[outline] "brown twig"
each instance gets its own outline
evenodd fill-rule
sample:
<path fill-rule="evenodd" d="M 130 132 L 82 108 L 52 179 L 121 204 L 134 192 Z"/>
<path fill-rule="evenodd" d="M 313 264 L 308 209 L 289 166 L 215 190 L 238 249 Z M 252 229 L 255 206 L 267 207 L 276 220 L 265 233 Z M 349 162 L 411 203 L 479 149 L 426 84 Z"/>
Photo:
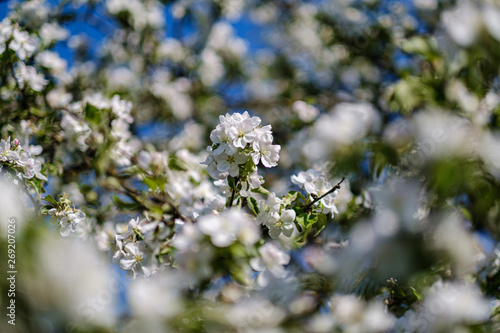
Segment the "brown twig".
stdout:
<path fill-rule="evenodd" d="M 139 191 L 132 187 L 126 183 L 126 177 L 121 176 L 114 170 L 108 170 L 109 174 L 119 179 L 122 186 L 126 194 L 133 198 L 137 203 L 141 204 L 142 200 L 141 200 Z M 168 193 L 162 190 L 161 191 L 162 198 L 153 198 L 155 197 L 149 198 L 155 201 L 158 200 L 161 202 L 162 200 L 170 206 L 176 216 L 182 220 L 186 222 L 194 222 L 191 218 L 186 216 L 182 214 L 177 206 L 174 201 Z M 143 207 L 147 208 L 146 206 Z"/>
<path fill-rule="evenodd" d="M 230 200 L 228 206 L 228 208 L 231 208 L 233 204 L 234 199 L 236 191 L 236 187 L 239 181 L 239 177 L 236 177 L 235 180 L 234 189 L 233 187 L 232 192 Z"/>
<path fill-rule="evenodd" d="M 340 189 L 341 186 L 340 186 L 345 179 L 346 178 L 342 178 L 342 180 L 331 189 L 327 192 L 321 196 L 315 199 L 311 202 L 310 203 L 303 206 L 303 210 L 307 210 L 314 205 L 314 204 L 322 199 L 332 193 L 336 190 Z"/>

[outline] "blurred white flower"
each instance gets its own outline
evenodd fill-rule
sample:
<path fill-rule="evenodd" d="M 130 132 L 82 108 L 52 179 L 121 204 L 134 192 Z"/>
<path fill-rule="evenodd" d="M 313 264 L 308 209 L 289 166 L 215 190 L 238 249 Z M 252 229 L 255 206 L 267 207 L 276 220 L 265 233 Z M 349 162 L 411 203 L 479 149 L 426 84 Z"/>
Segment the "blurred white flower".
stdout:
<path fill-rule="evenodd" d="M 443 111 L 435 110 L 428 110 L 430 111 L 420 112 L 414 116 L 412 122 L 413 132 L 419 146 L 419 151 L 428 159 L 438 158 L 439 159 L 454 156 L 466 156 L 472 154 L 475 150 L 478 138 L 476 131 L 468 120 Z"/>
<path fill-rule="evenodd" d="M 477 7 L 468 1 L 460 1 L 457 6 L 452 9 L 443 13 L 441 19 L 447 32 L 453 40 L 459 45 L 465 47 L 470 46 L 476 39 L 479 33 L 481 26 L 481 18 Z"/>
<path fill-rule="evenodd" d="M 29 57 L 33 54 L 36 48 L 36 43 L 34 39 L 30 36 L 28 32 L 19 30 L 14 28 L 13 35 L 13 40 L 9 44 L 9 48 L 15 51 L 20 60 L 24 60 Z"/>
<path fill-rule="evenodd" d="M 271 277 L 269 274 L 277 278 L 284 278 L 287 274 L 284 267 L 290 262 L 290 255 L 273 243 L 266 243 L 259 248 L 260 257 L 252 258 L 250 261 L 250 265 L 254 270 L 259 272 L 257 279 L 258 286 L 264 287 L 268 284 Z"/>
<path fill-rule="evenodd" d="M 110 327 L 116 323 L 115 311 L 116 285 L 116 278 L 112 277 L 109 262 L 102 257 L 93 244 L 76 238 L 70 239 L 61 237 L 57 235 L 44 233 L 34 243 L 33 262 L 37 264 L 32 266 L 33 274 L 28 270 L 19 277 L 23 282 L 24 287 L 30 295 L 29 299 L 32 307 L 41 311 L 46 311 L 51 308 L 58 311 L 77 323 L 99 325 Z"/>
<path fill-rule="evenodd" d="M 340 295 L 332 297 L 331 301 L 335 325 L 341 327 L 347 332 L 354 332 L 358 333 L 369 332 L 384 332 L 390 330 L 394 325 L 396 320 L 392 314 L 387 313 L 383 304 L 375 300 L 371 301 L 367 303 L 354 295 Z"/>
<path fill-rule="evenodd" d="M 213 244 L 218 247 L 226 247 L 231 245 L 238 239 L 244 244 L 249 245 L 254 244 L 260 237 L 257 226 L 253 220 L 251 219 L 241 211 L 236 209 L 232 209 L 219 215 L 204 216 L 199 219 L 198 226 L 203 233 L 210 236 Z"/>
<path fill-rule="evenodd" d="M 86 150 L 88 146 L 85 142 L 92 132 L 88 124 L 79 119 L 79 117 L 73 114 L 68 113 L 64 113 L 61 122 L 61 126 L 63 130 L 64 135 L 68 140 L 70 144 L 68 148 L 72 150 L 78 149 L 82 151 Z"/>
<path fill-rule="evenodd" d="M 446 251 L 454 264 L 453 267 L 454 272 L 459 276 L 475 272 L 481 260 L 485 258 L 485 255 L 481 249 L 481 247 L 473 237 L 471 233 L 467 231 L 464 222 L 458 213 L 450 213 L 443 217 L 436 228 L 433 241 L 435 247 L 440 250 Z"/>
<path fill-rule="evenodd" d="M 380 121 L 380 117 L 371 104 L 363 103 L 339 103 L 328 113 L 320 116 L 314 124 L 312 138 L 305 143 L 303 147 L 303 151 L 305 155 L 314 161 L 323 159 L 335 153 L 344 147 L 353 144 L 362 139 L 372 131 L 378 128 Z"/>
<path fill-rule="evenodd" d="M 295 101 L 292 106 L 292 110 L 297 114 L 300 120 L 307 123 L 311 122 L 316 119 L 316 118 L 319 114 L 319 110 L 315 107 L 306 103 L 307 102 L 301 101 Z"/>
<path fill-rule="evenodd" d="M 228 308 L 224 313 L 224 317 L 240 332 L 250 331 L 251 332 L 270 332 L 283 333 L 277 326 L 286 318 L 286 311 L 280 307 L 275 305 L 271 302 L 263 297 L 255 297 L 250 299 L 244 299 Z M 276 330 L 271 329 L 276 327 Z"/>
<path fill-rule="evenodd" d="M 9 18 L 4 18 L 0 24 L 0 53 L 3 53 L 6 49 L 6 42 L 11 38 L 13 29 L 12 24 Z"/>
<path fill-rule="evenodd" d="M 166 270 L 148 279 L 137 279 L 131 282 L 128 291 L 128 299 L 131 309 L 135 316 L 146 319 L 153 322 L 160 321 L 170 318 L 180 313 L 183 309 L 183 303 L 179 289 L 183 286 L 183 280 L 181 275 L 170 270 Z"/>
<path fill-rule="evenodd" d="M 47 95 L 47 101 L 52 108 L 63 108 L 67 106 L 71 102 L 72 98 L 73 97 L 71 93 L 68 93 L 64 90 L 60 88 L 55 88 L 57 89 L 52 89 Z"/>
<path fill-rule="evenodd" d="M 15 185 L 3 179 L 1 172 L 0 174 L 0 187 L 3 191 L 0 191 L 0 237 L 3 239 L 7 237 L 8 225 L 10 219 L 14 219 L 15 228 L 18 232 L 24 228 L 25 224 L 25 219 L 29 212 L 27 209 L 31 203 L 24 193 L 23 193 L 19 187 L 23 184 Z"/>
<path fill-rule="evenodd" d="M 492 133 L 483 133 L 480 143 L 479 148 L 479 153 L 487 168 L 495 177 L 500 178 L 500 136 Z"/>
<path fill-rule="evenodd" d="M 20 88 L 24 88 L 26 84 L 35 91 L 42 91 L 43 89 L 49 82 L 41 73 L 37 73 L 36 68 L 31 66 L 27 66 L 22 62 L 17 62 L 14 71 L 15 76 L 17 81 L 20 86 Z"/>
<path fill-rule="evenodd" d="M 63 74 L 66 70 L 67 66 L 67 61 L 61 58 L 58 53 L 50 51 L 44 51 L 36 55 L 36 61 L 42 66 L 46 68 L 51 69 L 54 74 L 59 75 Z"/>
<path fill-rule="evenodd" d="M 44 23 L 40 29 L 40 36 L 45 44 L 50 44 L 53 42 L 57 41 L 61 41 L 67 39 L 69 35 L 69 31 L 58 24 L 59 23 L 53 22 L 46 22 L 48 23 Z"/>
<path fill-rule="evenodd" d="M 491 310 L 489 301 L 481 295 L 479 288 L 475 285 L 470 285 L 459 282 L 448 282 L 438 281 L 425 293 L 423 304 L 408 312 L 405 316 L 405 325 L 408 330 L 419 332 L 429 332 L 436 333 L 446 331 L 453 331 L 457 330 L 464 325 L 470 325 L 479 324 L 487 320 L 490 316 Z"/>

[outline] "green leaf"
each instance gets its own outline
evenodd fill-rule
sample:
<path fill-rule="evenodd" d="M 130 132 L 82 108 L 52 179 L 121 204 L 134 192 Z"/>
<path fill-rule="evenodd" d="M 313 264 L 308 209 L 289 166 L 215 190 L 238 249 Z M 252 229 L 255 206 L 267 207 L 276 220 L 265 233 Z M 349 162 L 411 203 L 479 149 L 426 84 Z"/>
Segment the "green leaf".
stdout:
<path fill-rule="evenodd" d="M 240 166 L 240 175 L 244 178 L 253 173 L 255 169 L 255 165 L 253 163 L 252 159 L 249 159 L 244 165 Z"/>
<path fill-rule="evenodd" d="M 434 91 L 422 81 L 422 78 L 414 76 L 410 76 L 399 81 L 394 85 L 392 87 L 392 93 L 390 105 L 392 110 L 400 110 L 404 113 L 410 113 L 418 106 L 425 101 L 432 100 L 434 97 Z"/>
<path fill-rule="evenodd" d="M 118 208 L 126 210 L 135 210 L 139 208 L 139 206 L 137 203 L 133 202 L 126 202 L 121 199 L 116 195 L 113 195 L 111 196 L 112 200 Z"/>
<path fill-rule="evenodd" d="M 165 247 L 160 251 L 160 255 L 169 254 L 172 252 L 173 248 L 174 247 L 168 246 L 166 247 Z"/>
<path fill-rule="evenodd" d="M 247 256 L 247 252 L 244 246 L 240 243 L 235 243 L 229 247 L 231 254 L 234 258 L 239 258 L 237 257 L 244 258 Z"/>
<path fill-rule="evenodd" d="M 250 207 L 254 214 L 257 215 L 259 214 L 259 210 L 256 199 L 252 197 L 249 197 L 247 202 L 249 207 Z"/>
<path fill-rule="evenodd" d="M 304 243 L 307 238 L 307 237 L 311 230 L 311 226 L 307 227 L 302 230 L 302 236 L 296 241 L 299 243 Z"/>
<path fill-rule="evenodd" d="M 316 232 L 314 236 L 317 236 L 319 233 L 326 225 L 327 220 L 326 215 L 322 214 L 317 215 L 312 213 L 303 213 L 298 215 L 295 220 L 298 224 L 301 230 L 302 234 L 298 241 L 299 243 L 303 243 L 313 228 L 315 228 Z"/>
<path fill-rule="evenodd" d="M 90 104 L 87 103 L 84 110 L 86 120 L 93 123 L 97 125 L 100 123 L 100 110 L 94 106 Z"/>
<path fill-rule="evenodd" d="M 262 194 L 267 196 L 271 193 L 268 190 L 261 186 L 259 188 L 250 190 L 253 191 L 251 192 Z"/>
<path fill-rule="evenodd" d="M 325 227 L 327 223 L 327 218 L 325 214 L 320 214 L 319 216 L 318 214 L 318 219 L 316 223 L 313 226 L 316 230 L 314 237 L 318 236 L 318 235 Z"/>
<path fill-rule="evenodd" d="M 282 200 L 286 206 L 288 206 L 292 204 L 294 202 L 299 199 L 305 199 L 305 198 L 300 192 L 296 191 L 290 191 Z"/>
<path fill-rule="evenodd" d="M 154 179 L 152 177 L 146 176 L 145 173 L 142 177 L 142 180 L 145 185 L 152 190 L 156 190 L 159 186 L 158 182 Z"/>
<path fill-rule="evenodd" d="M 48 210 L 53 209 L 51 208 L 55 208 L 51 205 L 45 205 L 41 207 L 40 210 L 41 214 L 45 214 L 44 215 L 48 214 Z"/>
<path fill-rule="evenodd" d="M 55 205 L 58 205 L 58 202 L 50 195 L 48 195 L 44 197 L 43 200 Z"/>
<path fill-rule="evenodd" d="M 231 176 L 228 176 L 228 184 L 231 189 L 236 190 L 235 182 L 235 178 Z"/>
<path fill-rule="evenodd" d="M 309 214 L 308 217 L 307 222 L 307 226 L 311 226 L 315 224 L 316 223 L 317 223 L 319 216 L 320 215 L 313 214 Z"/>
<path fill-rule="evenodd" d="M 436 45 L 436 40 L 425 37 L 420 36 L 416 36 L 406 40 L 404 40 L 401 45 L 402 50 L 407 53 L 413 53 L 425 56 L 429 59 L 438 54 L 435 50 L 437 46 Z"/>
<path fill-rule="evenodd" d="M 297 216 L 296 218 L 296 222 L 301 226 L 305 227 L 307 223 L 307 219 L 309 214 L 308 213 L 304 213 L 302 214 Z"/>
<path fill-rule="evenodd" d="M 37 194 L 46 193 L 46 191 L 42 184 L 42 182 L 40 179 L 33 177 L 35 178 L 30 179 L 28 182 L 33 188 Z"/>
<path fill-rule="evenodd" d="M 184 171 L 188 170 L 188 169 L 185 163 L 181 160 L 175 157 L 170 157 L 169 159 L 169 163 L 168 165 L 169 169 L 177 171 Z"/>

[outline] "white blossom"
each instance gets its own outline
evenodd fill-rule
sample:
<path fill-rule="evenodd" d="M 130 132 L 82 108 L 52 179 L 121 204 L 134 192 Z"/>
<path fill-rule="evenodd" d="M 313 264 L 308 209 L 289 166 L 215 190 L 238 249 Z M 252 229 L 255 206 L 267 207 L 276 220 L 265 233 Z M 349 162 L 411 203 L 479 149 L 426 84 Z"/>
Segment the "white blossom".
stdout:
<path fill-rule="evenodd" d="M 269 235 L 273 238 L 279 237 L 281 233 L 287 237 L 291 236 L 294 230 L 294 222 L 296 215 L 295 211 L 290 209 L 286 209 L 280 213 L 276 213 L 270 214 L 269 218 L 264 223 L 269 229 Z"/>
<path fill-rule="evenodd" d="M 279 145 L 272 145 L 273 138 L 270 124 L 260 128 L 261 119 L 257 117 L 252 117 L 246 111 L 242 114 L 236 113 L 223 115 L 219 116 L 220 123 L 215 128 L 210 135 L 213 145 L 207 147 L 208 156 L 203 164 L 207 165 L 207 172 L 213 179 L 220 180 L 224 180 L 227 176 L 236 177 L 241 176 L 239 180 L 241 184 L 242 189 L 240 193 L 247 198 L 250 194 L 250 190 L 258 188 L 262 183 L 261 179 L 257 172 L 257 165 L 261 162 L 266 167 L 271 167 L 276 166 L 279 158 L 279 152 L 281 148 Z M 252 169 L 244 175 L 240 174 L 242 166 L 251 160 L 253 163 Z"/>
<path fill-rule="evenodd" d="M 306 103 L 307 102 L 301 101 L 295 101 L 292 106 L 293 111 L 296 113 L 300 120 L 301 120 L 307 123 L 312 122 L 319 114 L 319 110 L 315 107 Z"/>
<path fill-rule="evenodd" d="M 64 196 L 61 201 L 62 205 L 52 208 L 47 212 L 51 217 L 51 223 L 57 223 L 60 227 L 60 232 L 61 236 L 66 237 L 72 233 L 77 231 L 78 225 L 85 220 L 86 216 L 83 212 L 77 209 L 70 207 L 70 203 Z"/>
<path fill-rule="evenodd" d="M 269 274 L 278 278 L 284 278 L 287 274 L 284 268 L 290 261 L 290 255 L 273 243 L 266 243 L 259 248 L 260 258 L 253 258 L 250 260 L 250 264 L 253 269 L 259 272 L 257 279 L 258 286 L 265 287 L 269 282 L 270 277 Z"/>
<path fill-rule="evenodd" d="M 281 207 L 282 203 L 281 199 L 277 198 L 275 193 L 271 192 L 266 200 L 260 200 L 258 203 L 259 209 L 259 213 L 256 218 L 257 222 L 262 223 L 260 224 L 265 224 L 268 220 L 273 214 L 278 213 Z"/>
<path fill-rule="evenodd" d="M 3 53 L 6 49 L 6 42 L 11 38 L 13 29 L 11 21 L 7 18 L 4 18 L 0 24 L 0 53 Z"/>
<path fill-rule="evenodd" d="M 205 234 L 210 236 L 213 244 L 219 247 L 226 247 L 231 245 L 237 240 L 239 240 L 244 244 L 250 245 L 255 243 L 259 239 L 259 235 L 257 226 L 250 218 L 240 211 L 235 209 L 233 209 L 219 215 L 203 216 L 198 222 L 200 230 Z"/>
<path fill-rule="evenodd" d="M 43 180 L 48 180 L 41 172 L 41 161 L 33 158 L 30 152 L 31 146 L 28 146 L 28 150 L 23 150 L 19 140 L 15 139 L 11 141 L 2 139 L 0 142 L 0 167 L 1 169 L 4 165 L 16 173 L 17 177 L 21 179 L 30 179 L 34 177 Z"/>
<path fill-rule="evenodd" d="M 265 142 L 254 141 L 253 146 L 254 152 L 251 154 L 253 162 L 257 165 L 260 160 L 265 167 L 270 168 L 278 165 L 279 154 L 281 147 L 278 145 L 272 145 L 271 142 L 263 141 Z"/>
<path fill-rule="evenodd" d="M 26 58 L 31 56 L 34 52 L 36 48 L 36 43 L 34 39 L 30 37 L 29 33 L 25 31 L 21 31 L 14 28 L 13 35 L 13 40 L 9 43 L 9 48 L 16 52 L 16 54 L 21 60 L 25 60 Z"/>
<path fill-rule="evenodd" d="M 49 44 L 55 41 L 59 41 L 67 39 L 69 35 L 69 31 L 66 29 L 60 26 L 58 23 L 54 22 L 49 22 L 51 23 L 44 23 L 40 29 L 40 36 L 42 39 L 44 43 Z"/>
<path fill-rule="evenodd" d="M 26 84 L 35 91 L 42 91 L 44 87 L 48 84 L 49 81 L 45 79 L 44 75 L 37 72 L 35 67 L 31 66 L 27 66 L 22 62 L 17 62 L 14 70 L 15 76 L 20 86 L 20 88 L 24 88 Z"/>
<path fill-rule="evenodd" d="M 243 164 L 248 159 L 245 155 L 241 153 L 237 153 L 233 155 L 227 155 L 226 152 L 215 156 L 215 162 L 217 166 L 217 170 L 220 172 L 225 172 L 227 171 L 230 176 L 234 177 L 238 176 L 239 172 L 239 165 Z"/>

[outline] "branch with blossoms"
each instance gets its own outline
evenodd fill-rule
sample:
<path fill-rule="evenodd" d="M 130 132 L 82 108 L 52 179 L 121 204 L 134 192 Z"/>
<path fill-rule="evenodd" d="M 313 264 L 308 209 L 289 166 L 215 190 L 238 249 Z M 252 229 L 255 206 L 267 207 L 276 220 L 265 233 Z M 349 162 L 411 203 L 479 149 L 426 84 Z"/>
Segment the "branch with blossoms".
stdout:
<path fill-rule="evenodd" d="M 251 260 L 251 268 L 260 273 L 257 283 L 264 285 L 270 276 L 282 276 L 287 261 L 284 250 L 266 237 L 262 237 L 259 224 L 266 228 L 271 239 L 288 238 L 301 247 L 313 229 L 316 235 L 326 226 L 327 214 L 336 212 L 334 200 L 341 183 L 332 188 L 323 173 L 309 170 L 292 177 L 292 182 L 300 186 L 304 194 L 293 190 L 281 197 L 265 189 L 263 177 L 257 172 L 261 163 L 266 169 L 277 165 L 281 146 L 274 145 L 271 125 L 261 126 L 261 119 L 245 112 L 220 116 L 220 122 L 210 135 L 213 144 L 207 148 L 208 156 L 202 164 L 223 196 L 210 191 L 202 197 L 198 194 L 191 198 L 187 186 L 213 186 L 206 180 L 192 181 L 200 175 L 192 172 L 200 165 L 193 164 L 185 153 L 170 156 L 166 152 L 142 151 L 130 157 L 133 164 L 120 172 L 108 170 L 110 176 L 117 180 L 114 186 L 114 191 L 130 197 L 134 203 L 128 203 L 115 195 L 114 202 L 120 209 L 140 212 L 140 216 L 132 220 L 126 225 L 118 226 L 116 232 L 104 233 L 97 227 L 98 239 L 104 237 L 115 262 L 131 277 L 153 275 L 165 265 L 177 266 L 201 285 L 210 275 L 223 276 L 229 272 L 233 278 L 245 284 L 253 283 L 247 272 Z M 148 191 L 139 191 L 130 185 L 135 178 L 147 186 Z M 284 257 L 277 263 L 269 261 L 275 252 Z M 309 202 L 314 209 L 304 211 L 302 202 Z"/>
<path fill-rule="evenodd" d="M 499 318 L 500 252 L 476 243 L 498 239 L 500 214 L 499 97 L 496 50 L 500 39 L 500 10 L 496 4 L 467 1 L 442 4 L 435 1 L 396 2 L 350 1 L 331 7 L 327 1 L 207 1 L 113 0 L 61 0 L 13 1 L 10 12 L 0 24 L 0 115 L 2 194 L 0 216 L 11 205 L 3 178 L 19 186 L 52 224 L 56 224 L 56 235 L 43 232 L 43 222 L 24 239 L 21 224 L 17 235 L 26 267 L 18 305 L 28 323 L 19 330 L 37 327 L 41 317 L 48 326 L 69 330 L 66 320 L 82 324 L 80 331 L 111 332 L 120 321 L 99 308 L 89 323 L 90 309 L 74 297 L 109 299 L 98 281 L 110 282 L 102 266 L 92 272 L 93 260 L 80 257 L 95 245 L 134 280 L 127 287 L 130 315 L 122 327 L 137 331 L 288 331 L 292 328 L 307 332 L 353 331 L 374 332 L 405 330 L 421 332 L 495 330 Z M 251 29 L 267 31 L 266 50 L 260 51 L 243 39 L 237 16 L 252 16 Z M 79 20 L 103 32 L 102 47 L 94 48 L 95 39 L 75 34 Z M 347 179 L 329 179 L 333 172 L 308 168 L 331 163 L 357 181 L 351 193 Z M 222 112 L 247 109 L 253 111 L 222 115 L 214 130 L 212 121 Z M 67 54 L 57 54 L 66 43 L 74 58 L 67 63 Z M 174 33 L 164 33 L 169 20 L 174 19 Z M 267 177 L 265 170 L 279 166 L 283 169 Z M 82 239 L 61 242 L 58 238 L 74 235 Z M 282 179 L 287 170 L 294 170 L 292 179 Z M 447 311 L 436 314 L 436 303 Z M 394 54 L 405 54 L 402 63 Z M 95 284 L 98 298 L 90 291 Z"/>
<path fill-rule="evenodd" d="M 11 181 L 17 184 L 21 183 L 21 189 L 32 202 L 36 213 L 48 214 L 52 217 L 51 222 L 57 222 L 61 227 L 60 232 L 62 236 L 68 236 L 71 232 L 75 232 L 79 223 L 85 219 L 85 214 L 81 211 L 71 206 L 71 202 L 66 195 L 62 196 L 59 202 L 55 201 L 51 195 L 48 195 L 43 199 L 51 204 L 42 206 L 38 200 L 30 193 L 27 184 L 28 181 L 33 191 L 38 194 L 46 192 L 42 182 L 46 182 L 47 178 L 41 173 L 41 162 L 31 156 L 30 152 L 22 148 L 19 140 L 15 139 L 11 141 L 2 139 L 0 142 L 0 172 L 4 171 L 12 176 Z"/>
<path fill-rule="evenodd" d="M 320 172 L 310 170 L 292 177 L 292 182 L 302 187 L 307 193 L 307 198 L 298 192 L 291 192 L 281 198 L 263 188 L 263 178 L 258 173 L 258 167 L 259 161 L 264 167 L 269 168 L 277 165 L 281 146 L 272 144 L 273 140 L 271 125 L 261 126 L 261 119 L 257 117 L 251 117 L 246 111 L 242 114 L 237 113 L 220 116 L 220 122 L 210 135 L 213 145 L 206 147 L 209 154 L 204 163 L 207 167 L 207 171 L 228 199 L 226 206 L 231 209 L 237 195 L 240 206 L 244 203 L 252 210 L 257 217 L 257 221 L 267 227 L 271 238 L 277 238 L 282 234 L 287 237 L 291 237 L 293 232 L 300 229 L 300 241 L 304 240 L 312 229 L 317 229 L 316 235 L 326 226 L 326 218 L 325 214 L 337 212 L 334 202 L 335 197 L 344 179 L 333 187 Z M 265 200 L 257 201 L 258 193 L 265 193 L 269 197 Z M 307 203 L 303 206 L 297 205 L 298 199 L 302 199 Z M 314 211 L 310 212 L 311 207 L 315 207 Z"/>
<path fill-rule="evenodd" d="M 0 141 L 0 171 L 4 171 L 12 176 L 13 183 L 17 183 L 21 182 L 22 186 L 20 186 L 22 190 L 32 202 L 36 211 L 38 211 L 40 207 L 40 203 L 34 198 L 28 189 L 26 183 L 29 182 L 36 193 L 40 193 L 45 192 L 41 183 L 48 180 L 41 172 L 41 162 L 31 156 L 31 153 L 21 147 L 20 140 L 16 139 L 10 141 L 10 137 L 9 139 Z"/>
<path fill-rule="evenodd" d="M 306 211 L 310 209 L 313 205 L 325 198 L 329 195 L 340 189 L 342 183 L 345 179 L 346 178 L 342 178 L 340 182 L 338 183 L 328 191 L 322 195 L 318 197 L 317 195 L 312 194 L 312 197 L 315 199 L 301 208 Z"/>

